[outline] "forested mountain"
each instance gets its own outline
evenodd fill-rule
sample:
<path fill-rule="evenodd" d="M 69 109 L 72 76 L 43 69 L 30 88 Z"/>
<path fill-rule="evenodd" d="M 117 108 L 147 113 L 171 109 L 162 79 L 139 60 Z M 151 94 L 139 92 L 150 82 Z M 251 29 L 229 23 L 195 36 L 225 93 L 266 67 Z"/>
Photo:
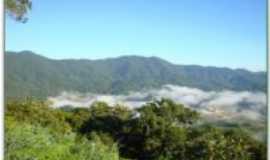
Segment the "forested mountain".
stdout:
<path fill-rule="evenodd" d="M 135 91 L 144 88 L 157 88 L 165 84 L 172 84 L 198 88 L 205 90 L 219 90 L 226 89 L 239 91 L 241 90 L 262 91 L 266 91 L 266 72 L 252 72 L 241 69 L 235 69 L 211 67 L 206 67 L 191 65 L 176 65 L 156 57 L 125 56 L 117 58 L 112 58 L 97 60 L 88 60 L 84 59 L 76 60 L 72 59 L 60 60 L 54 60 L 36 54 L 30 51 L 23 51 L 21 52 L 5 52 L 5 90 L 6 97 L 19 97 L 26 96 L 43 97 L 52 96 L 64 91 L 92 92 L 97 93 L 111 93 L 116 94 L 125 93 L 129 91 Z"/>

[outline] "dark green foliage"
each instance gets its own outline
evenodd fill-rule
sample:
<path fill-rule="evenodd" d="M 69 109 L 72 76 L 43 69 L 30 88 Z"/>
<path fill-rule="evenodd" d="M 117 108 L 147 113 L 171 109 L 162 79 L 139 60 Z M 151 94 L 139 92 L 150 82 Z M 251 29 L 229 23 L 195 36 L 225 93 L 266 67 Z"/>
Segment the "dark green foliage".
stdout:
<path fill-rule="evenodd" d="M 5 115 L 5 159 L 10 160 L 25 160 L 29 159 L 48 160 L 79 160 L 77 159 L 102 160 L 137 159 L 142 160 L 175 160 L 175 159 L 188 160 L 266 160 L 266 144 L 258 141 L 250 137 L 248 133 L 240 129 L 223 129 L 208 125 L 198 125 L 197 123 L 200 119 L 199 114 L 183 106 L 167 99 L 163 99 L 149 103 L 137 109 L 133 110 L 120 105 L 110 106 L 102 102 L 95 103 L 90 108 L 75 108 L 55 109 L 49 108 L 45 102 L 28 99 L 25 101 L 16 101 L 7 103 Z"/>
<path fill-rule="evenodd" d="M 233 130 L 226 130 L 226 131 L 216 128 L 209 126 L 200 128 L 196 128 L 189 137 L 189 142 L 187 146 L 187 150 L 191 160 L 211 160 L 218 159 L 225 160 L 229 159 L 236 160 L 249 160 L 266 159 L 266 151 L 265 146 L 251 138 L 248 134 L 239 129 Z M 257 151 L 253 150 L 254 147 L 258 149 Z"/>
<path fill-rule="evenodd" d="M 168 123 L 174 125 L 185 125 L 192 124 L 192 122 L 197 120 L 199 117 L 198 113 L 187 108 L 186 108 L 181 104 L 177 104 L 172 101 L 173 100 L 165 99 L 161 99 L 160 101 L 156 101 L 151 103 L 149 103 L 143 107 L 138 109 L 138 110 L 142 117 L 147 117 L 150 115 L 161 117 Z"/>
<path fill-rule="evenodd" d="M 127 122 L 131 119 L 133 115 L 132 111 L 124 107 L 118 105 L 113 107 L 111 106 L 106 105 L 108 104 L 101 102 L 95 103 L 97 104 L 92 105 L 89 112 L 91 116 L 90 117 L 81 127 L 80 129 L 80 133 L 88 135 L 93 131 L 100 133 L 106 133 L 113 137 L 113 138 L 117 138 L 121 137 L 123 129 L 123 128 Z"/>
<path fill-rule="evenodd" d="M 76 109 L 71 109 L 67 111 L 68 110 L 64 110 L 66 113 L 66 120 L 70 125 L 72 127 L 73 131 L 78 132 L 83 124 L 85 124 L 88 119 L 90 118 L 90 114 L 89 109 L 83 108 L 74 108 Z"/>
<path fill-rule="evenodd" d="M 131 148 L 126 146 L 133 146 L 136 148 L 129 151 L 132 158 L 138 157 L 141 159 L 157 159 L 163 157 L 170 158 L 168 159 L 184 158 L 184 146 L 186 139 L 188 128 L 191 127 L 192 123 L 198 119 L 198 114 L 186 108 L 182 105 L 176 104 L 170 100 L 162 99 L 162 100 L 147 104 L 138 110 L 140 116 L 137 118 L 132 120 L 133 122 L 128 124 L 127 128 L 131 126 L 130 131 L 122 142 L 124 143 L 124 150 Z"/>
<path fill-rule="evenodd" d="M 134 116 L 137 114 L 126 109 L 122 109 L 124 112 L 115 111 L 115 108 L 109 106 L 104 103 L 96 103 L 90 110 L 91 115 L 88 121 L 82 126 L 81 131 L 82 134 L 87 136 L 93 134 L 102 134 L 108 139 L 113 138 L 119 145 L 120 155 L 127 158 L 136 159 L 165 159 L 167 160 L 182 159 L 194 160 L 199 159 L 203 160 L 220 159 L 228 160 L 231 159 L 240 160 L 265 159 L 266 151 L 263 144 L 255 140 L 246 133 L 238 129 L 234 131 L 230 130 L 225 130 L 207 126 L 194 125 L 199 118 L 198 113 L 184 107 L 183 105 L 177 104 L 167 99 L 161 99 L 163 100 L 152 102 L 136 110 L 139 116 Z M 102 141 L 108 144 L 113 143 L 109 141 Z"/>
<path fill-rule="evenodd" d="M 106 93 L 112 93 L 119 94 L 127 92 L 131 90 L 137 91 L 143 88 L 156 88 L 166 84 L 171 84 L 180 85 L 198 88 L 206 90 L 219 90 L 223 89 L 238 90 L 266 91 L 266 72 L 251 72 L 244 70 L 234 70 L 226 68 L 205 67 L 197 66 L 187 66 L 175 65 L 158 58 L 152 57 L 148 58 L 135 56 L 119 57 L 121 58 L 98 60 L 53 60 L 40 56 L 28 51 L 24 51 L 19 53 L 11 52 L 5 53 L 5 81 L 6 97 L 9 98 L 29 96 L 33 96 L 39 98 L 44 98 L 56 95 L 63 91 L 76 91 L 83 92 Z"/>

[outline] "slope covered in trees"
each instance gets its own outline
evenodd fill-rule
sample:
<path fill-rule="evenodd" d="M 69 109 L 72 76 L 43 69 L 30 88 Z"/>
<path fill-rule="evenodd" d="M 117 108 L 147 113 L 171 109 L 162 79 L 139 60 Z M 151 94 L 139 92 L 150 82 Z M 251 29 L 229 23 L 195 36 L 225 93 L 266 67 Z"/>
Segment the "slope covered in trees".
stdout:
<path fill-rule="evenodd" d="M 226 89 L 240 91 L 240 90 L 259 91 L 266 91 L 266 72 L 253 72 L 239 69 L 235 70 L 224 68 L 175 65 L 156 57 L 149 58 L 136 56 L 128 56 L 110 59 L 96 60 L 55 60 L 40 56 L 28 51 L 24 51 L 19 53 L 11 52 L 5 53 L 5 81 L 6 97 L 17 97 L 32 96 L 40 98 L 44 98 L 58 94 L 63 91 L 72 91 L 85 92 L 121 94 L 130 91 L 136 91 L 145 88 L 158 88 L 165 84 L 172 84 L 191 87 L 206 90 L 219 90 Z"/>
<path fill-rule="evenodd" d="M 38 101 L 28 99 L 21 101 L 9 101 L 6 106 L 5 111 L 5 143 L 6 147 L 5 154 L 5 159 L 10 160 L 21 159 L 19 160 L 33 159 L 52 160 L 59 159 L 68 160 L 87 159 L 92 160 L 96 159 L 103 160 L 131 159 L 167 160 L 183 159 L 190 160 L 266 160 L 266 144 L 263 142 L 258 142 L 240 129 L 223 129 L 212 126 L 199 124 L 200 114 L 170 100 L 164 99 L 146 104 L 140 108 L 133 110 L 121 105 L 111 106 L 102 102 L 98 102 L 87 108 L 66 108 L 56 109 L 50 108 L 46 102 Z"/>

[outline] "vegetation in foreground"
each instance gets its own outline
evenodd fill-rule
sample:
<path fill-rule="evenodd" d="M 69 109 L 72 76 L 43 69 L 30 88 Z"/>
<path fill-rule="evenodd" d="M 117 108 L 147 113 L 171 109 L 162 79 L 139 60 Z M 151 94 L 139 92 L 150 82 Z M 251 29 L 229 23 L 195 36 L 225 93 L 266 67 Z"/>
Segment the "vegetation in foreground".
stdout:
<path fill-rule="evenodd" d="M 28 99 L 21 101 L 11 101 L 7 102 L 5 110 L 5 160 L 119 160 L 128 159 L 151 160 L 240 160 L 266 160 L 266 144 L 255 140 L 245 132 L 240 129 L 223 129 L 209 125 L 198 125 L 200 118 L 200 114 L 187 108 L 180 104 L 177 104 L 170 100 L 166 99 L 149 103 L 136 110 L 132 110 L 124 106 L 110 106 L 105 103 L 101 102 L 96 103 L 88 108 L 69 108 L 55 109 L 48 107 L 47 102 Z"/>

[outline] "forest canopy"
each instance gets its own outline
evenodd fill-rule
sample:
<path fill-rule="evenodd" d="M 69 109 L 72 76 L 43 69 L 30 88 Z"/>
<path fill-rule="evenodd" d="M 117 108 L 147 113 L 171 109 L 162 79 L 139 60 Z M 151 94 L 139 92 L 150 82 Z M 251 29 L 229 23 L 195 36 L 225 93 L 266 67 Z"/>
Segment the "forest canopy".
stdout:
<path fill-rule="evenodd" d="M 110 106 L 103 102 L 98 102 L 87 108 L 77 108 L 67 107 L 54 109 L 50 107 L 48 102 L 29 99 L 14 101 L 8 101 L 5 110 L 5 159 L 10 160 L 20 159 L 21 160 L 33 159 L 44 160 L 53 160 L 57 159 L 70 160 L 84 159 L 93 160 L 111 160 L 126 159 L 173 160 L 177 159 L 196 160 L 266 160 L 266 144 L 253 138 L 246 132 L 240 129 L 225 129 L 208 125 L 203 125 L 199 123 L 200 119 L 200 114 L 168 99 L 163 99 L 151 102 L 137 109 L 131 109 L 125 106 L 118 105 Z"/>

